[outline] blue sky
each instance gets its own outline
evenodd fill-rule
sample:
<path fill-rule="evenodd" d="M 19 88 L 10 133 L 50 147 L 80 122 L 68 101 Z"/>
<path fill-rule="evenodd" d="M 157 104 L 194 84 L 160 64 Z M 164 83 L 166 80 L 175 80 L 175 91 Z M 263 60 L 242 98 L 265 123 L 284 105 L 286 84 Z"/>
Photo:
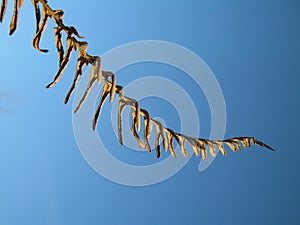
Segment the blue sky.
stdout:
<path fill-rule="evenodd" d="M 105 1 L 88 0 L 81 4 L 70 1 L 49 1 L 51 7 L 65 9 L 65 23 L 76 27 L 89 43 L 89 53 L 100 55 L 113 48 L 130 42 L 150 39 L 174 42 L 191 50 L 204 60 L 218 79 L 226 101 L 227 119 L 226 137 L 245 135 L 255 136 L 279 150 L 274 153 L 256 146 L 238 153 L 229 152 L 225 158 L 219 155 L 209 169 L 202 173 L 198 172 L 199 159 L 194 156 L 182 170 L 167 181 L 147 187 L 130 187 L 112 183 L 93 171 L 80 154 L 74 137 L 72 123 L 72 104 L 64 105 L 63 100 L 73 78 L 76 58 L 71 62 L 59 84 L 50 90 L 45 88 L 56 73 L 57 62 L 51 22 L 40 45 L 51 50 L 49 54 L 42 54 L 33 49 L 31 42 L 35 29 L 33 9 L 30 2 L 26 0 L 21 11 L 18 29 L 12 38 L 8 36 L 9 19 L 12 13 L 12 1 L 9 5 L 4 23 L 0 25 L 0 47 L 1 69 L 0 96 L 0 224 L 112 224 L 140 224 L 144 225 L 157 224 L 204 224 L 208 225 L 229 224 L 300 224 L 299 207 L 300 195 L 299 164 L 298 160 L 300 155 L 298 146 L 300 118 L 299 64 L 300 54 L 300 4 L 297 0 L 273 1 L 240 1 L 236 0 L 220 1 L 156 1 Z M 166 72 L 168 68 L 146 64 L 127 68 L 119 73 L 118 82 L 123 85 L 143 76 Z M 210 115 L 206 100 L 201 91 L 194 89 L 187 79 L 181 86 L 191 87 L 190 92 L 199 96 L 197 108 L 201 113 L 201 136 L 208 137 L 210 129 Z M 159 112 L 153 103 L 158 99 L 145 99 L 148 111 L 163 118 L 165 114 L 163 101 Z M 104 119 L 110 117 L 110 105 L 106 104 L 102 116 L 100 133 L 111 130 L 110 125 Z M 116 144 L 116 138 L 109 135 L 104 139 L 113 145 L 113 153 L 122 157 L 126 152 L 123 147 Z M 139 154 L 126 149 L 133 158 L 132 163 L 139 164 Z M 175 111 L 168 125 L 173 128 L 177 128 Z M 178 74 L 173 80 L 179 82 L 182 75 Z M 154 160 L 154 155 L 147 155 Z"/>

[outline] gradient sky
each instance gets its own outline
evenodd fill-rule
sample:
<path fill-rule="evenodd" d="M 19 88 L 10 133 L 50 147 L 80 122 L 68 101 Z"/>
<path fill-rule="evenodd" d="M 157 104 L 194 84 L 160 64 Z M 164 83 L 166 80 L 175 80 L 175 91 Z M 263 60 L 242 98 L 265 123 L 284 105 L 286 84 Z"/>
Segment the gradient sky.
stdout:
<path fill-rule="evenodd" d="M 45 88 L 56 73 L 57 63 L 51 21 L 40 46 L 50 49 L 50 53 L 42 54 L 33 49 L 31 42 L 35 27 L 35 19 L 30 1 L 26 1 L 21 11 L 18 29 L 12 38 L 8 36 L 9 19 L 12 13 L 12 0 L 9 5 L 4 23 L 0 25 L 0 57 L 1 61 L 0 110 L 0 224 L 21 224 L 25 225 L 46 224 L 96 224 L 125 225 L 129 224 L 152 225 L 178 224 L 233 225 L 300 224 L 299 204 L 300 200 L 299 157 L 300 93 L 299 89 L 300 77 L 300 3 L 296 0 L 266 1 L 216 0 L 140 1 L 135 0 L 121 1 L 109 1 L 87 0 L 82 3 L 68 0 L 62 1 L 48 0 L 53 8 L 65 10 L 65 23 L 76 27 L 89 43 L 89 53 L 100 55 L 113 48 L 129 42 L 152 39 L 174 42 L 191 50 L 206 62 L 220 83 L 225 98 L 227 110 L 227 124 L 226 137 L 245 135 L 255 136 L 276 148 L 278 152 L 271 152 L 256 146 L 237 153 L 228 152 L 226 158 L 219 155 L 209 169 L 202 173 L 198 172 L 199 159 L 194 156 L 182 170 L 167 181 L 147 187 L 129 187 L 113 183 L 100 176 L 91 169 L 81 155 L 74 138 L 72 124 L 72 104 L 64 105 L 63 100 L 73 78 L 75 66 L 75 57 L 66 70 L 63 78 L 57 86 L 49 90 Z M 152 67 L 146 64 L 127 68 L 119 73 L 118 82 L 123 85 L 143 76 L 167 73 L 168 69 L 158 66 Z M 203 93 L 191 87 L 191 93 L 198 95 L 201 124 L 201 136 L 208 137 L 210 129 L 210 113 Z M 138 164 L 140 154 L 118 146 L 116 137 L 107 135 L 106 141 L 113 143 L 114 153 L 120 157 L 128 152 L 135 159 L 131 162 Z M 152 102 L 160 100 L 150 98 L 144 102 L 148 110 L 158 116 L 164 118 L 163 101 L 159 111 Z M 105 133 L 104 128 L 110 130 L 110 124 L 103 120 L 110 117 L 110 105 L 106 104 L 103 111 L 102 128 L 98 128 L 100 133 Z M 174 112 L 167 126 L 177 129 L 176 119 L 178 115 Z M 173 80 L 188 88 L 191 84 L 180 81 L 182 74 L 178 74 Z M 154 154 L 145 154 L 141 157 L 150 157 L 155 162 Z"/>

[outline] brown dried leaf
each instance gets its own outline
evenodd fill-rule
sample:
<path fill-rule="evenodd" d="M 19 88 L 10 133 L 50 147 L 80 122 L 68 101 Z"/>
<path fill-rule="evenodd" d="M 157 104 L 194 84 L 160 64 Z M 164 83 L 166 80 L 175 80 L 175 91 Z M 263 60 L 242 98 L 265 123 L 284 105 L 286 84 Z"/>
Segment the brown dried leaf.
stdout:
<path fill-rule="evenodd" d="M 202 139 L 195 139 L 197 143 L 198 147 L 201 151 L 201 155 L 203 160 L 206 160 L 207 157 L 205 145 L 206 145 L 206 141 Z"/>
<path fill-rule="evenodd" d="M 211 156 L 215 158 L 216 156 L 216 149 L 214 148 L 214 144 L 212 143 L 213 142 L 207 141 L 207 145 L 209 148 Z"/>
<path fill-rule="evenodd" d="M 11 21 L 10 26 L 10 30 L 9 35 L 12 35 L 15 31 L 17 27 L 18 22 L 18 18 L 19 10 L 20 9 L 22 4 L 20 4 L 24 1 L 18 0 L 14 0 L 14 11 Z"/>
<path fill-rule="evenodd" d="M 61 26 L 63 23 L 64 11 L 62 10 L 53 10 L 55 15 L 54 18 L 55 21 L 58 26 Z"/>
<path fill-rule="evenodd" d="M 159 158 L 160 156 L 160 135 L 161 137 L 160 132 L 159 126 L 156 126 L 156 139 L 155 143 L 156 149 L 156 157 Z"/>
<path fill-rule="evenodd" d="M 37 31 L 33 39 L 33 41 L 32 43 L 34 48 L 41 52 L 43 52 L 45 53 L 49 51 L 45 49 L 40 49 L 39 44 L 45 30 L 47 26 L 48 22 L 50 16 L 49 16 L 45 7 L 42 7 L 42 22 Z"/>
<path fill-rule="evenodd" d="M 168 136 L 169 142 L 169 148 L 171 153 L 174 158 L 176 158 L 176 155 L 174 150 L 173 141 L 174 137 L 177 142 L 179 145 L 179 139 L 175 132 L 172 130 L 168 128 L 166 128 Z"/>
<path fill-rule="evenodd" d="M 221 152 L 223 156 L 226 156 L 226 151 L 224 147 L 222 142 L 218 141 L 214 141 L 215 144 Z"/>
<path fill-rule="evenodd" d="M 224 143 L 227 144 L 232 151 L 236 152 L 237 150 L 234 144 L 229 140 L 225 140 Z"/>
<path fill-rule="evenodd" d="M 114 73 L 111 77 L 112 79 L 112 86 L 110 92 L 110 103 L 112 103 L 114 99 L 114 97 L 116 90 L 116 81 Z"/>
<path fill-rule="evenodd" d="M 32 0 L 32 3 L 34 7 L 36 20 L 36 33 L 38 32 L 40 24 L 41 14 L 38 0 Z"/>
<path fill-rule="evenodd" d="M 145 147 L 150 153 L 151 151 L 151 147 L 148 139 L 149 139 L 151 131 L 152 126 L 151 125 L 151 119 L 149 114 L 146 110 L 140 109 L 142 114 L 143 114 L 144 120 L 144 137 Z"/>
<path fill-rule="evenodd" d="M 122 112 L 125 106 L 128 105 L 132 105 L 132 104 L 134 100 L 131 99 L 124 96 L 124 90 L 122 86 L 118 86 L 117 84 L 117 91 L 119 92 L 118 103 L 118 136 L 120 144 L 123 145 L 122 130 Z"/>
<path fill-rule="evenodd" d="M 262 142 L 252 137 L 236 137 L 234 138 L 229 139 L 222 141 L 218 141 L 227 144 L 230 148 L 230 149 L 234 151 L 239 150 L 241 150 L 241 146 L 240 143 L 244 146 L 242 147 L 248 148 L 252 145 L 253 145 L 257 144 L 261 146 L 269 149 L 270 150 L 275 151 L 274 149 Z"/>
<path fill-rule="evenodd" d="M 54 31 L 55 37 L 56 47 L 58 54 L 59 62 L 59 66 L 61 66 L 63 60 L 64 54 L 64 50 L 62 42 L 62 34 L 61 36 L 62 29 L 59 27 L 54 27 Z"/>
<path fill-rule="evenodd" d="M 79 34 L 76 28 L 72 26 L 67 26 L 66 29 L 67 27 L 67 31 L 66 31 L 68 36 L 73 36 L 73 34 L 77 36 L 79 38 L 84 38 L 84 36 L 79 35 Z"/>
<path fill-rule="evenodd" d="M 202 159 L 205 160 L 207 159 L 207 155 L 206 150 L 202 149 L 201 150 Z"/>
<path fill-rule="evenodd" d="M 64 57 L 57 73 L 53 81 L 45 87 L 48 88 L 52 87 L 60 80 L 65 69 L 70 59 L 73 49 L 75 48 L 73 44 L 72 39 L 68 38 L 67 39 L 67 46 L 66 53 Z"/>
<path fill-rule="evenodd" d="M 196 156 L 199 157 L 200 156 L 200 152 L 199 149 L 196 144 L 192 144 L 192 148 Z"/>
<path fill-rule="evenodd" d="M 149 114 L 146 110 L 142 109 L 140 109 L 143 115 L 144 119 L 144 131 L 145 139 L 148 139 L 150 137 L 152 126 L 151 119 Z"/>
<path fill-rule="evenodd" d="M 199 157 L 200 155 L 200 149 L 198 145 L 196 140 L 193 138 L 186 136 L 184 137 L 189 141 L 196 156 Z"/>
<path fill-rule="evenodd" d="M 161 123 L 162 122 L 160 122 L 156 120 L 152 119 L 152 121 L 156 124 L 156 128 L 161 136 L 162 136 L 163 141 L 163 145 L 165 152 L 168 148 L 168 141 L 166 136 L 165 129 Z M 175 134 L 174 131 L 173 133 Z"/>
<path fill-rule="evenodd" d="M 79 79 L 80 75 L 82 75 L 82 67 L 84 66 L 85 62 L 84 58 L 80 57 L 79 59 L 78 57 L 77 63 L 75 76 L 71 87 L 65 98 L 65 99 L 64 103 L 66 104 L 69 100 L 69 99 L 74 91 Z"/>
<path fill-rule="evenodd" d="M 95 57 L 94 63 L 93 66 L 95 63 L 95 67 L 97 68 L 96 72 L 97 70 L 97 76 L 98 84 L 100 84 L 102 79 L 102 67 L 101 58 L 99 57 Z"/>
<path fill-rule="evenodd" d="M 186 140 L 183 136 L 179 135 L 178 134 L 179 140 L 179 144 L 181 151 L 182 155 L 185 157 L 189 156 L 188 155 L 185 148 L 185 142 Z"/>
<path fill-rule="evenodd" d="M 235 145 L 237 150 L 240 151 L 241 151 L 241 147 L 239 142 L 237 140 L 233 139 L 232 140 L 233 144 Z"/>
<path fill-rule="evenodd" d="M 118 101 L 118 138 L 121 145 L 123 145 L 122 130 L 122 111 L 125 106 L 125 104 L 123 100 L 122 99 L 123 95 L 119 94 Z M 123 88 L 122 91 L 123 93 Z"/>
<path fill-rule="evenodd" d="M 137 122 L 137 115 L 136 111 L 133 111 L 132 114 L 132 133 L 133 135 L 136 139 L 138 143 L 140 148 L 145 149 L 145 145 L 144 144 L 140 138 L 136 130 Z"/>
<path fill-rule="evenodd" d="M 7 4 L 8 1 L 6 0 L 2 0 L 1 4 L 0 13 L 0 22 L 2 23 L 3 22 L 6 10 Z"/>
<path fill-rule="evenodd" d="M 264 143 L 263 142 L 253 138 L 254 145 L 255 144 L 257 144 L 263 147 L 267 148 L 272 151 L 276 151 L 276 150 Z"/>
<path fill-rule="evenodd" d="M 110 86 L 111 86 L 107 81 L 104 85 L 102 94 L 100 98 L 99 104 L 95 113 L 92 125 L 93 129 L 94 130 L 95 130 L 101 110 L 103 104 L 108 95 L 110 90 Z"/>
<path fill-rule="evenodd" d="M 240 141 L 240 142 L 243 146 L 245 148 L 249 148 L 250 146 L 250 142 L 248 138 L 243 138 L 245 139 L 241 138 L 238 137 L 234 139 L 239 141 Z"/>
<path fill-rule="evenodd" d="M 160 127 L 162 137 L 163 139 L 163 146 L 165 151 L 167 151 L 168 147 L 168 143 L 166 134 L 164 130 L 164 126 L 163 128 L 162 123 Z"/>
<path fill-rule="evenodd" d="M 93 85 L 97 79 L 97 77 L 93 77 L 91 74 L 90 79 L 84 94 L 77 106 L 75 110 L 74 109 L 74 113 L 77 113 L 85 101 Z"/>
<path fill-rule="evenodd" d="M 135 103 L 136 117 L 136 128 L 138 131 L 139 133 L 141 125 L 140 117 L 141 115 L 139 103 L 136 101 Z"/>
<path fill-rule="evenodd" d="M 174 139 L 173 135 L 169 132 L 167 133 L 169 142 L 168 141 L 169 145 L 170 152 L 174 159 L 175 158 L 176 160 L 177 157 L 174 149 L 173 142 L 173 137 Z"/>

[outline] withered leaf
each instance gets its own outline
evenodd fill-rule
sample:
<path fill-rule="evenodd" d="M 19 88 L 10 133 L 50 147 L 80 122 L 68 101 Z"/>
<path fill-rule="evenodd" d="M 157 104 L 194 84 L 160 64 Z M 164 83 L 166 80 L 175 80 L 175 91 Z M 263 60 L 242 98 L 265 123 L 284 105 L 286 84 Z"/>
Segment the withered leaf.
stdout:
<path fill-rule="evenodd" d="M 136 128 L 137 124 L 136 126 L 137 120 L 137 115 L 136 111 L 134 111 L 130 114 L 132 114 L 132 133 L 133 135 L 136 139 L 138 143 L 140 148 L 145 149 L 145 145 L 144 144 L 140 138 L 137 132 Z"/>
<path fill-rule="evenodd" d="M 266 148 L 267 148 L 272 151 L 276 151 L 276 150 L 264 143 L 263 142 L 256 139 L 254 139 L 254 143 Z"/>
<path fill-rule="evenodd" d="M 59 27 L 54 27 L 54 31 L 55 37 L 56 47 L 58 54 L 59 62 L 59 66 L 61 66 L 63 60 L 64 54 L 64 50 L 62 42 L 62 34 L 61 36 L 62 29 Z"/>
<path fill-rule="evenodd" d="M 140 109 L 142 114 L 143 114 L 144 120 L 144 137 L 145 147 L 150 153 L 151 151 L 151 147 L 149 141 L 150 134 L 151 132 L 152 124 L 151 119 L 149 114 L 146 110 L 142 109 Z"/>
<path fill-rule="evenodd" d="M 122 112 L 125 106 L 128 105 L 132 105 L 133 100 L 125 97 L 124 94 L 124 90 L 122 86 L 118 86 L 117 84 L 117 89 L 119 93 L 118 102 L 118 138 L 121 145 L 123 145 L 122 130 Z"/>
<path fill-rule="evenodd" d="M 169 142 L 168 141 L 169 145 L 170 152 L 174 159 L 175 158 L 176 160 L 177 157 L 174 149 L 173 142 L 174 137 L 173 136 L 170 132 L 167 133 Z"/>
<path fill-rule="evenodd" d="M 85 101 L 93 85 L 97 79 L 98 78 L 91 75 L 86 89 L 83 96 L 82 97 L 77 106 L 75 110 L 74 109 L 74 113 L 77 113 L 78 111 L 81 107 Z"/>
<path fill-rule="evenodd" d="M 189 156 L 188 155 L 185 148 L 185 142 L 186 140 L 183 136 L 179 135 L 178 134 L 179 140 L 179 144 L 181 151 L 182 155 L 185 157 Z"/>
<path fill-rule="evenodd" d="M 160 135 L 161 137 L 160 133 L 159 128 L 157 128 L 156 131 L 156 140 L 155 138 L 156 142 L 155 140 L 156 153 L 156 157 L 159 158 L 160 158 Z M 155 126 L 157 127 L 159 126 Z"/>
<path fill-rule="evenodd" d="M 79 59 L 78 57 L 77 63 L 75 76 L 71 87 L 65 98 L 65 99 L 64 103 L 66 104 L 69 100 L 69 99 L 73 92 L 76 86 L 80 75 L 82 75 L 82 67 L 84 66 L 85 62 L 84 58 L 80 57 Z"/>
<path fill-rule="evenodd" d="M 47 26 L 49 18 L 49 16 L 45 7 L 42 7 L 42 21 L 40 25 L 37 30 L 32 43 L 34 48 L 41 52 L 43 52 L 45 53 L 49 51 L 45 49 L 40 49 L 39 44 L 45 30 Z"/>
<path fill-rule="evenodd" d="M 207 145 L 209 148 L 209 149 L 211 156 L 215 158 L 216 156 L 216 151 L 213 143 L 209 141 L 207 141 Z"/>
<path fill-rule="evenodd" d="M 4 19 L 5 14 L 7 5 L 7 0 L 2 0 L 1 4 L 0 13 L 0 22 L 2 23 Z"/>
<path fill-rule="evenodd" d="M 139 132 L 140 131 L 141 123 L 140 119 L 141 115 L 140 108 L 138 101 L 135 102 L 136 117 L 136 128 Z"/>
<path fill-rule="evenodd" d="M 202 159 L 205 160 L 206 160 L 207 157 L 205 145 L 206 143 L 206 141 L 202 139 L 196 139 L 197 145 L 201 152 Z"/>
<path fill-rule="evenodd" d="M 67 26 L 66 29 L 67 27 L 67 31 L 66 31 L 68 36 L 73 36 L 74 33 L 78 38 L 84 38 L 84 36 L 79 35 L 79 34 L 76 28 L 72 26 Z"/>
<path fill-rule="evenodd" d="M 177 156 L 176 156 L 173 144 L 173 140 L 175 137 L 175 139 L 179 145 L 179 139 L 175 132 L 172 130 L 168 128 L 166 128 L 169 142 L 167 143 L 169 143 L 169 147 L 171 155 L 175 158 L 177 158 Z"/>
<path fill-rule="evenodd" d="M 93 129 L 94 130 L 95 130 L 101 110 L 103 104 L 109 93 L 110 89 L 110 85 L 107 81 L 104 85 L 102 94 L 100 98 L 99 104 L 96 110 L 93 121 L 92 125 Z"/>
<path fill-rule="evenodd" d="M 144 110 L 145 109 L 140 109 L 143 114 L 144 120 L 144 131 L 145 139 L 148 139 L 150 137 L 152 126 L 151 119 L 149 114 L 148 111 Z"/>
<path fill-rule="evenodd" d="M 207 158 L 207 154 L 205 149 L 201 149 L 201 155 L 203 160 L 206 160 Z"/>
<path fill-rule="evenodd" d="M 195 139 L 191 137 L 185 136 L 185 138 L 189 141 L 196 156 L 199 157 L 200 155 L 200 149 L 198 145 L 196 140 Z"/>
<path fill-rule="evenodd" d="M 229 140 L 225 140 L 224 143 L 227 144 L 232 151 L 236 152 L 237 149 L 236 148 L 234 144 Z"/>
<path fill-rule="evenodd" d="M 52 82 L 45 87 L 48 88 L 52 87 L 60 80 L 65 69 L 70 59 L 72 52 L 75 47 L 73 44 L 72 39 L 68 38 L 67 41 L 67 49 L 64 57 L 57 73 L 53 81 L 54 82 Z"/>
<path fill-rule="evenodd" d="M 118 138 L 121 145 L 123 145 L 122 130 L 122 111 L 125 105 L 124 101 L 122 101 L 123 94 L 120 93 L 118 99 Z M 123 88 L 121 92 L 123 93 Z"/>
<path fill-rule="evenodd" d="M 112 86 L 110 90 L 110 103 L 112 103 L 114 99 L 114 97 L 116 90 L 116 81 L 114 73 L 111 77 L 112 79 Z"/>
<path fill-rule="evenodd" d="M 32 3 L 34 7 L 36 20 L 36 33 L 38 32 L 40 25 L 41 14 L 38 0 L 32 0 Z"/>
<path fill-rule="evenodd" d="M 218 141 L 214 141 L 214 142 L 218 148 L 221 152 L 223 156 L 226 156 L 226 151 L 224 147 L 222 142 Z"/>
<path fill-rule="evenodd" d="M 10 25 L 10 30 L 9 35 L 12 35 L 15 31 L 17 27 L 18 22 L 18 18 L 19 10 L 20 9 L 22 4 L 20 4 L 24 1 L 20 2 L 22 0 L 14 0 L 14 10 Z"/>

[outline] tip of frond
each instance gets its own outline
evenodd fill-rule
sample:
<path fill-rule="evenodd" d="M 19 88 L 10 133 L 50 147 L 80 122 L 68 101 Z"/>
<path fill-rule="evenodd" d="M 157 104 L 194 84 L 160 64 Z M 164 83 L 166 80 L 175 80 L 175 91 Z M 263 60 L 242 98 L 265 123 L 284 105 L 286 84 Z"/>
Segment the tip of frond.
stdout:
<path fill-rule="evenodd" d="M 92 128 L 94 132 L 96 128 L 96 126 L 97 120 L 96 122 L 95 118 L 92 123 Z"/>
<path fill-rule="evenodd" d="M 44 53 L 48 53 L 50 51 L 46 49 L 39 49 L 40 52 Z"/>
<path fill-rule="evenodd" d="M 53 87 L 54 85 L 54 83 L 53 82 L 49 83 L 46 87 L 47 89 Z"/>
<path fill-rule="evenodd" d="M 76 107 L 76 109 L 74 111 L 75 115 L 79 110 L 79 107 Z"/>
<path fill-rule="evenodd" d="M 69 100 L 69 99 L 68 95 L 64 100 L 64 104 L 67 104 Z"/>
<path fill-rule="evenodd" d="M 9 34 L 10 36 L 13 35 L 14 31 L 15 33 L 16 28 L 12 29 L 9 31 Z"/>

